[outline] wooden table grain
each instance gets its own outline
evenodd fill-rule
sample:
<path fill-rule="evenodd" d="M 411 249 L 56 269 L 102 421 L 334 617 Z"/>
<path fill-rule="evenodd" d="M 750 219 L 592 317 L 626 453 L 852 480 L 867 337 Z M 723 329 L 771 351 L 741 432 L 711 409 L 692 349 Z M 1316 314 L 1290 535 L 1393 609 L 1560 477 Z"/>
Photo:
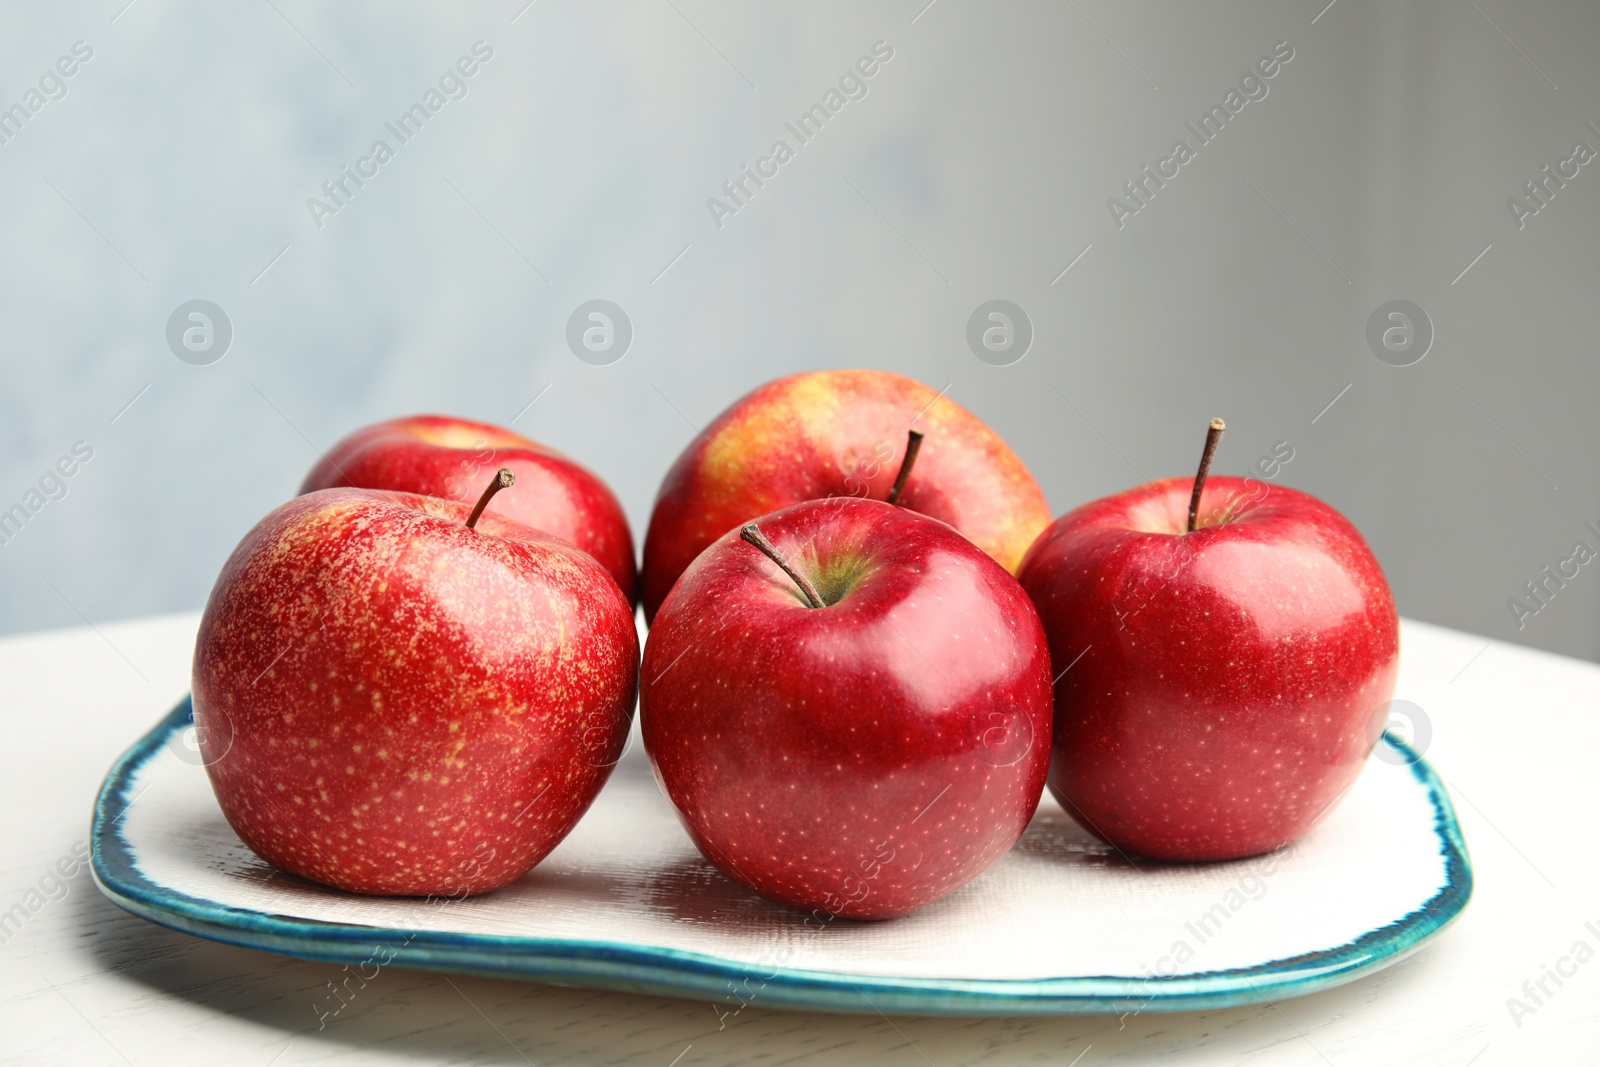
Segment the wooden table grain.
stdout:
<path fill-rule="evenodd" d="M 1600 1064 L 1600 846 L 1593 832 L 1600 746 L 1600 667 L 1407 620 L 1399 695 L 1420 711 L 1417 741 L 1449 784 L 1477 871 L 1476 893 L 1464 916 L 1437 940 L 1384 972 L 1328 992 L 1269 1005 L 1210 1012 L 1067 1018 L 959 1018 L 799 1014 L 750 1004 L 733 1016 L 708 1003 L 386 969 L 323 1025 L 317 1008 L 337 967 L 207 942 L 133 918 L 100 896 L 81 861 L 94 794 L 111 761 L 185 693 L 197 614 L 186 614 L 14 637 L 0 641 L 4 726 L 0 756 L 0 1063 L 95 1065 L 501 1064 L 786 1065 L 1132 1064 L 1161 1060 L 1200 1064 Z M 1062 901 L 1061 922 L 1072 922 L 1071 901 Z"/>

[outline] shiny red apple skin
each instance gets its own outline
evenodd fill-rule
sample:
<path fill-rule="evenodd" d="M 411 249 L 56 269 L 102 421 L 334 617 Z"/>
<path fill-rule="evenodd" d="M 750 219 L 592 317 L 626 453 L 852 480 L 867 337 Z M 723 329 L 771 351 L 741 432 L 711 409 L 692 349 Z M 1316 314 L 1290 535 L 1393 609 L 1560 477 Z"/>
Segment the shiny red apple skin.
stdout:
<path fill-rule="evenodd" d="M 275 509 L 247 534 L 223 567 L 201 621 L 193 666 L 193 710 L 211 783 L 228 822 L 251 849 L 275 867 L 327 885 L 368 895 L 458 895 L 490 891 L 519 877 L 557 845 L 593 801 L 625 744 L 636 693 L 638 645 L 631 607 L 600 564 L 571 545 L 488 512 L 469 530 L 465 505 L 414 494 L 332 488 L 301 496 Z"/>
<path fill-rule="evenodd" d="M 831 573 L 851 588 L 823 609 L 806 605 L 793 582 L 735 531 L 718 540 L 692 564 L 664 603 L 646 641 L 641 691 L 642 737 L 659 782 L 703 854 L 724 873 L 769 899 L 810 913 L 817 922 L 899 916 L 954 891 L 997 861 L 1022 834 L 1041 797 L 1048 766 L 1051 706 L 1047 645 L 1035 612 L 1015 578 L 946 524 L 881 502 L 841 499 L 804 502 L 759 519 L 759 528 L 786 557 L 816 578 Z"/>
<path fill-rule="evenodd" d="M 473 504 L 498 468 L 509 468 L 517 478 L 516 490 L 496 495 L 488 510 L 571 543 L 598 559 L 632 602 L 637 598 L 637 573 L 632 538 L 621 504 L 601 479 L 564 454 L 494 424 L 440 415 L 415 415 L 378 423 L 355 430 L 332 446 L 308 474 L 299 492 L 345 486 L 417 493 Z"/>
<path fill-rule="evenodd" d="M 700 552 L 721 535 L 755 517 L 804 500 L 831 497 L 885 499 L 900 466 L 910 428 L 926 435 L 899 504 L 949 523 L 1013 573 L 1026 550 L 1051 517 L 1047 503 L 1033 476 L 1007 444 L 978 418 L 932 388 L 900 375 L 874 370 L 833 370 L 801 373 L 766 383 L 733 404 L 690 444 L 665 477 L 653 510 L 643 555 L 642 602 L 650 620 L 675 581 Z"/>
<path fill-rule="evenodd" d="M 1398 670 L 1398 618 L 1390 590 L 1375 557 L 1355 527 L 1332 507 L 1302 492 L 1249 479 L 1217 476 L 1207 480 L 1195 532 L 1184 533 L 1192 479 L 1161 480 L 1083 505 L 1053 522 L 1030 550 L 1019 573 L 1044 622 L 1057 672 L 1051 792 L 1085 828 L 1127 854 L 1172 861 L 1226 860 L 1263 853 L 1298 839 L 1335 805 L 1360 773 L 1381 729 Z"/>

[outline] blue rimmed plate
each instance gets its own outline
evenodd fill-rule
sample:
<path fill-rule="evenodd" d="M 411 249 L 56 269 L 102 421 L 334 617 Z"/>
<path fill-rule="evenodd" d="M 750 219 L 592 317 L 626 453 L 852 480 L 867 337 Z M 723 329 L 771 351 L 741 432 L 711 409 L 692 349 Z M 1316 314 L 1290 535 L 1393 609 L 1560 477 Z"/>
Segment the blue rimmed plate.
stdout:
<path fill-rule="evenodd" d="M 800 915 L 754 897 L 704 863 L 658 791 L 639 746 L 631 747 L 592 809 L 565 842 L 522 880 L 485 897 L 452 901 L 360 897 L 282 875 L 252 855 L 225 823 L 192 743 L 192 711 L 186 699 L 116 762 L 101 788 L 94 815 L 92 869 L 102 892 L 128 911 L 166 926 L 227 943 L 360 967 L 386 964 L 709 1000 L 730 1012 L 747 1003 L 820 1011 L 1001 1015 L 1196 1010 L 1283 999 L 1335 986 L 1391 964 L 1451 923 L 1471 896 L 1472 871 L 1451 803 L 1434 771 L 1402 742 L 1387 734 L 1356 786 L 1324 823 L 1291 849 L 1252 860 L 1206 865 L 1130 865 L 1083 833 L 1047 795 L 1027 833 L 1004 861 L 958 892 L 907 917 L 880 923 L 803 924 Z"/>

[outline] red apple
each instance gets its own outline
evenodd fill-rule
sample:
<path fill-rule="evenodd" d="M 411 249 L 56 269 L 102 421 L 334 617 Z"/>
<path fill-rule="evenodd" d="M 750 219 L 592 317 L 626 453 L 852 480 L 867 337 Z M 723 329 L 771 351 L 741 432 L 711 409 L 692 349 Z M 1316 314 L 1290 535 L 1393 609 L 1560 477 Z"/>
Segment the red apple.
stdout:
<path fill-rule="evenodd" d="M 307 476 L 299 492 L 345 486 L 419 493 L 472 504 L 497 467 L 511 469 L 517 479 L 517 491 L 496 497 L 490 511 L 572 543 L 598 559 L 632 602 L 636 597 L 636 571 L 633 542 L 622 507 L 602 480 L 563 454 L 499 426 L 452 417 L 419 414 L 359 428 L 333 445 Z"/>
<path fill-rule="evenodd" d="M 1352 786 L 1381 730 L 1398 667 L 1398 619 L 1390 591 L 1376 559 L 1354 526 L 1330 506 L 1302 492 L 1249 479 L 1203 476 L 1204 489 L 1190 529 L 1193 479 L 1163 479 L 1084 505 L 1056 520 L 1030 549 L 1019 574 L 1043 621 L 1057 672 L 1051 791 L 1082 826 L 1123 852 L 1163 860 L 1223 860 L 1261 854 L 1301 837 Z"/>
<path fill-rule="evenodd" d="M 490 891 L 519 877 L 557 845 L 593 801 L 626 742 L 637 684 L 638 643 L 630 606 L 606 571 L 587 554 L 543 533 L 488 513 L 471 528 L 467 506 L 427 496 L 360 489 L 328 489 L 299 497 L 272 511 L 240 542 L 220 574 L 201 621 L 193 666 L 193 705 L 202 754 L 223 813 L 243 841 L 264 860 L 288 872 L 341 889 L 383 895 L 466 894 Z"/>
<path fill-rule="evenodd" d="M 1042 491 L 1021 461 L 997 435 L 972 414 L 927 386 L 899 375 L 869 370 L 837 370 L 803 373 L 769 382 L 733 404 L 679 457 L 660 488 L 644 548 L 642 595 L 647 620 L 652 618 L 675 581 L 700 552 L 720 536 L 752 518 L 804 500 L 836 496 L 884 499 L 903 457 L 908 431 L 915 428 L 927 435 L 920 459 L 898 503 L 949 523 L 1013 573 L 1029 545 L 1050 519 Z"/>
<path fill-rule="evenodd" d="M 722 871 L 765 897 L 812 913 L 816 921 L 901 915 L 957 889 L 998 860 L 1022 834 L 1040 799 L 1049 762 L 1050 696 L 1047 648 L 1036 614 L 1019 584 L 991 558 L 944 523 L 879 501 L 840 499 L 797 504 L 759 519 L 760 550 L 732 530 L 700 555 L 665 599 L 647 639 L 641 697 L 642 737 L 659 782 L 703 854 Z M 818 606 L 762 552 L 767 551 L 813 588 Z"/>

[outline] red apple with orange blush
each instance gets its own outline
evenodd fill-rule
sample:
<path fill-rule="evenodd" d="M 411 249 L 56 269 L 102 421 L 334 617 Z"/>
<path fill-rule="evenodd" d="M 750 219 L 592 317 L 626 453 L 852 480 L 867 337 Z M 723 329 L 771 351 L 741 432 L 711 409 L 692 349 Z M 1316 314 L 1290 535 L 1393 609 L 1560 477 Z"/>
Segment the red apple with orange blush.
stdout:
<path fill-rule="evenodd" d="M 652 514 L 643 552 L 642 602 L 649 621 L 675 582 L 700 552 L 727 532 L 756 517 L 808 499 L 852 497 L 884 500 L 903 461 L 909 429 L 927 435 L 914 470 L 897 503 L 947 523 L 1013 574 L 1028 546 L 1050 520 L 1044 495 L 1020 459 L 991 428 L 940 392 L 912 379 L 876 370 L 832 370 L 796 374 L 766 383 L 731 405 L 679 457 L 663 480 Z"/>

